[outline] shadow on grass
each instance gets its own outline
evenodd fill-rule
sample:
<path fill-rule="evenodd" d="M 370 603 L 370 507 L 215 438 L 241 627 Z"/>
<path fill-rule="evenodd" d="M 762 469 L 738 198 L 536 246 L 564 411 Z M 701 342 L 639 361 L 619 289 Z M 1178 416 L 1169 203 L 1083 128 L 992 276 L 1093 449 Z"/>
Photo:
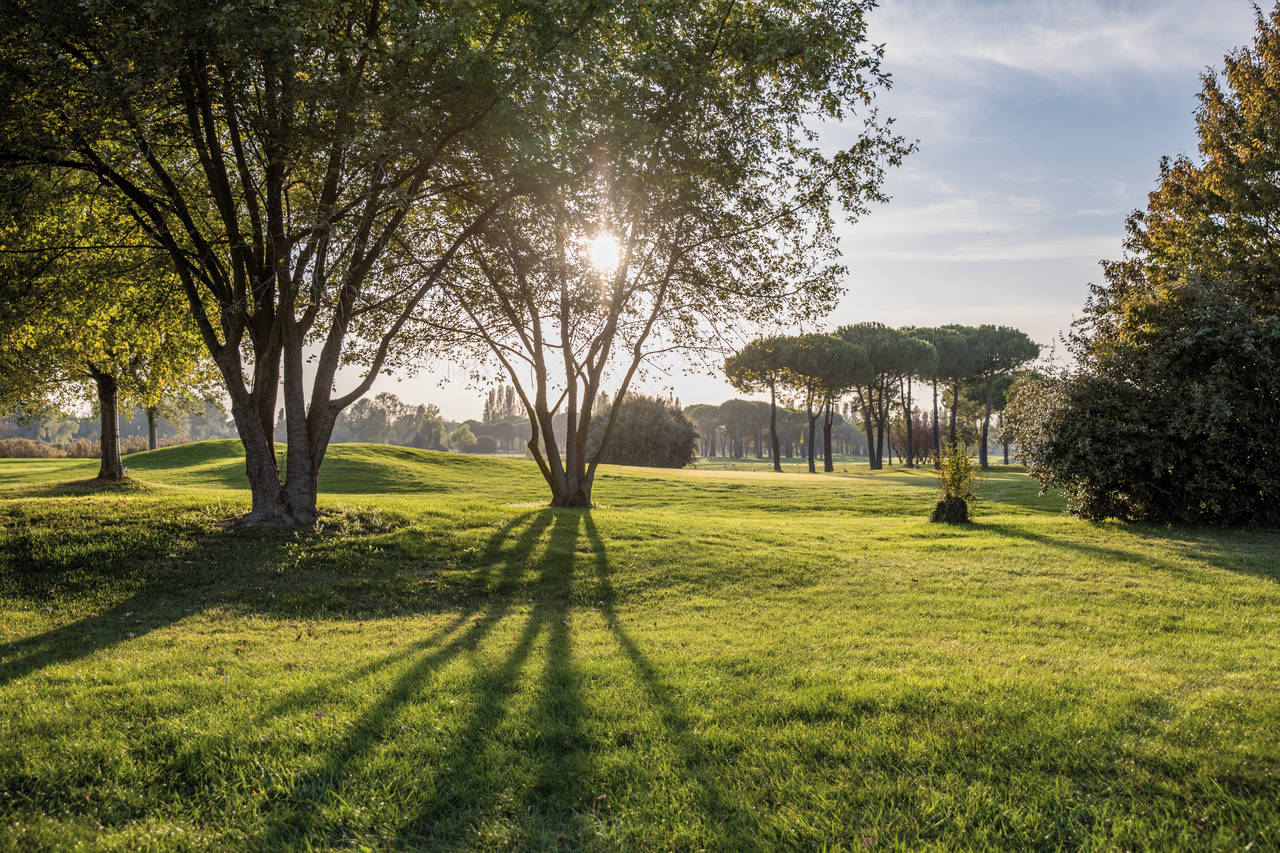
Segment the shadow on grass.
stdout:
<path fill-rule="evenodd" d="M 264 849 L 277 849 L 292 839 L 315 837 L 318 806 L 340 789 L 350 768 L 389 735 L 400 708 L 419 697 L 429 676 L 463 651 L 477 646 L 512 609 L 514 596 L 536 544 L 556 518 L 552 510 L 519 515 L 492 535 L 485 548 L 479 572 L 486 578 L 500 567 L 493 593 L 486 602 L 465 610 L 448 626 L 433 637 L 387 655 L 377 661 L 336 677 L 329 683 L 364 678 L 413 657 L 412 661 L 359 717 L 337 747 L 320 758 L 316 765 L 297 779 L 284 799 L 273 804 L 267 823 L 255 842 Z M 500 672 L 491 674 L 475 719 L 483 719 L 482 710 L 499 707 L 543 620 L 537 607 L 515 651 Z M 307 708 L 311 700 L 324 694 L 327 684 L 287 696 L 260 714 L 262 719 Z M 473 740 L 462 736 L 457 743 L 474 746 Z"/>
<path fill-rule="evenodd" d="M 495 555 L 485 552 L 475 565 L 409 559 L 394 541 L 408 522 L 402 518 L 371 511 L 327 515 L 322 531 L 304 532 L 220 525 L 217 508 L 176 512 L 139 505 L 107 510 L 87 519 L 65 505 L 12 507 L 0 514 L 0 596 L 50 614 L 54 626 L 40 633 L 0 645 L 0 686 L 48 666 L 78 660 L 203 612 L 219 610 L 303 621 L 475 610 L 497 584 L 500 594 L 510 595 L 518 578 L 507 572 L 495 581 L 490 575 Z M 64 601 L 73 601 L 77 614 L 63 620 Z M 440 546 L 448 553 L 456 543 L 445 542 Z"/>
<path fill-rule="evenodd" d="M 90 479 L 44 483 L 7 487 L 0 495 L 6 499 L 78 497 L 109 495 L 133 495 L 154 490 L 154 486 L 126 477 L 121 480 L 95 478 Z"/>
<path fill-rule="evenodd" d="M 1225 532 L 1137 525 L 1123 527 L 1139 542 L 1155 544 L 1163 551 L 1175 553 L 1187 560 L 1201 562 L 1216 568 L 1280 582 L 1280 563 L 1274 556 L 1280 553 L 1280 532 Z M 1019 539 L 1079 556 L 1129 565 L 1137 569 L 1155 568 L 1183 579 L 1205 583 L 1211 581 L 1187 566 L 1155 555 L 1145 550 L 1134 550 L 1035 533 L 1012 524 L 986 522 L 979 518 L 972 524 L 975 529 L 988 531 L 1007 538 Z"/>
<path fill-rule="evenodd" d="M 73 661 L 174 623 L 187 616 L 229 600 L 228 574 L 214 571 L 228 557 L 227 538 L 249 547 L 234 547 L 235 579 L 263 572 L 277 553 L 262 537 L 225 534 L 206 536 L 200 523 L 166 519 L 147 529 L 135 521 L 106 518 L 94 527 L 42 536 L 49 531 L 7 530 L 0 553 L 0 584 L 8 598 L 25 599 L 33 609 L 48 601 L 43 609 L 56 614 L 58 600 L 67 595 L 97 598 L 99 609 L 0 648 L 0 686 L 47 666 Z"/>
<path fill-rule="evenodd" d="M 490 536 L 479 564 L 492 592 L 429 638 L 280 699 L 260 712 L 259 721 L 283 714 L 303 716 L 334 687 L 397 669 L 337 742 L 296 778 L 285 796 L 273 799 L 254 845 L 263 849 L 339 843 L 349 831 L 333 808 L 350 798 L 377 750 L 404 737 L 400 724 L 407 705 L 438 702 L 430 693 L 434 673 L 483 641 L 502 644 L 496 658 L 486 654 L 474 658 L 462 725 L 449 734 L 445 750 L 424 760 L 397 825 L 380 830 L 379 837 L 392 848 L 452 849 L 477 843 L 477 821 L 513 809 L 522 832 L 532 833 L 511 843 L 550 847 L 580 844 L 602 801 L 593 782 L 592 745 L 585 731 L 584 677 L 574 647 L 572 624 L 577 611 L 603 618 L 653 714 L 675 767 L 696 790 L 701 820 L 710 823 L 732 820 L 737 808 L 721 790 L 679 694 L 619 621 L 606 546 L 588 513 L 547 509 L 518 516 Z M 519 713 L 512 708 L 517 696 L 532 698 Z M 513 627 L 497 637 L 494 629 L 503 622 Z"/>

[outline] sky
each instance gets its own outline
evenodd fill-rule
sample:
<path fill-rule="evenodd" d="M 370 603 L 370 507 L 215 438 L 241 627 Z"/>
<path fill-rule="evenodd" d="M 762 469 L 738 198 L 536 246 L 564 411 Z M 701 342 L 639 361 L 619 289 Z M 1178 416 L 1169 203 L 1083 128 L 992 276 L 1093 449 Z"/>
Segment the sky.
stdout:
<path fill-rule="evenodd" d="M 848 290 L 825 326 L 876 320 L 892 326 L 991 323 L 1019 327 L 1048 350 L 1081 311 L 1090 283 L 1100 279 L 1099 260 L 1119 257 L 1127 213 L 1146 204 L 1162 155 L 1195 154 L 1194 112 L 1202 74 L 1252 37 L 1255 19 L 1247 0 L 883 0 L 870 16 L 870 40 L 886 45 L 885 68 L 893 75 L 892 89 L 877 98 L 881 113 L 895 117 L 898 132 L 918 142 L 918 151 L 889 176 L 884 187 L 892 199 L 840 233 Z M 413 376 L 381 377 L 375 386 L 412 403 L 433 402 L 451 420 L 480 416 L 484 391 L 466 387 L 459 370 L 441 365 Z M 672 374 L 648 379 L 637 390 L 676 394 L 684 404 L 721 401 L 739 395 L 717 376 Z M 844 131 L 837 127 L 826 131 L 837 145 Z"/>

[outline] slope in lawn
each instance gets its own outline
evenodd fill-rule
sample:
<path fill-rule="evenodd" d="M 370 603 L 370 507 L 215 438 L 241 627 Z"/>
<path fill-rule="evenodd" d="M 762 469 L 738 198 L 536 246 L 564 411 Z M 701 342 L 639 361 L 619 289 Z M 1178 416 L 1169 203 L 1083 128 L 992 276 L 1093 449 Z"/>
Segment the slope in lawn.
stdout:
<path fill-rule="evenodd" d="M 129 456 L 140 491 L 45 498 L 58 475 L 83 478 L 75 461 L 0 464 L 0 500 L 0 789 L 0 847 L 136 849 L 789 848 L 976 847 L 1262 848 L 1279 834 L 1280 534 L 1165 530 L 1079 523 L 1014 470 L 992 474 L 974 526 L 954 530 L 925 522 L 934 495 L 929 472 L 857 472 L 844 476 L 607 468 L 594 512 L 549 510 L 533 464 L 368 446 L 336 446 L 325 468 L 325 528 L 312 534 L 237 530 L 221 523 L 245 506 L 234 441 Z"/>

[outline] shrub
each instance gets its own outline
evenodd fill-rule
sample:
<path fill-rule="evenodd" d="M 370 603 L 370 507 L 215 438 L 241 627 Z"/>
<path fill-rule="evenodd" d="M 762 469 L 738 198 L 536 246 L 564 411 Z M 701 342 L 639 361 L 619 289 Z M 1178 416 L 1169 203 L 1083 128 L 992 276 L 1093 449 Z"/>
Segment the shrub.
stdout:
<path fill-rule="evenodd" d="M 7 458 L 51 458 L 62 457 L 67 455 L 63 450 L 47 443 L 25 438 L 9 438 L 0 440 L 0 457 Z"/>
<path fill-rule="evenodd" d="M 1033 475 L 1045 486 L 1062 488 L 1071 511 L 1085 518 L 1214 525 L 1280 525 L 1280 457 L 1275 440 L 1280 427 L 1280 320 L 1230 297 L 1228 289 L 1194 281 L 1169 286 L 1161 299 L 1131 308 L 1124 334 L 1111 336 L 1104 357 L 1092 357 L 1079 368 L 1021 387 L 1010 402 L 1009 422 Z"/>
<path fill-rule="evenodd" d="M 476 442 L 472 452 L 482 454 L 491 454 L 498 452 L 498 444 L 497 439 L 489 435 L 481 435 L 476 437 Z"/>
<path fill-rule="evenodd" d="M 457 452 L 464 453 L 471 453 L 476 452 L 477 441 L 476 437 L 471 430 L 468 425 L 464 423 L 455 430 L 449 435 L 448 442 L 451 449 Z"/>
<path fill-rule="evenodd" d="M 628 465 L 679 468 L 690 464 L 696 457 L 696 444 L 699 436 L 695 426 L 674 403 L 661 399 L 632 394 L 628 394 L 621 404 L 601 460 L 606 463 Z M 594 454 L 603 439 L 607 416 L 607 409 L 592 422 L 589 441 L 589 453 Z"/>
<path fill-rule="evenodd" d="M 967 451 L 954 444 L 950 444 L 943 449 L 936 474 L 943 493 L 942 500 L 938 501 L 931 515 L 930 521 L 954 524 L 969 522 L 970 518 L 969 505 L 977 499 L 977 473 L 972 459 Z"/>

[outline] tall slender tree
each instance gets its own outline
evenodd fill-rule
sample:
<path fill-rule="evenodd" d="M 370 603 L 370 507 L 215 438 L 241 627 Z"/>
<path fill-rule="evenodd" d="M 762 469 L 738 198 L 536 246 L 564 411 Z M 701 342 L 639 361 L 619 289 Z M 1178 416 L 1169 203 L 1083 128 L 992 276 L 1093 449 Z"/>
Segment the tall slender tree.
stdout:
<path fill-rule="evenodd" d="M 930 383 L 932 390 L 932 434 L 933 454 L 935 467 L 939 464 L 942 448 L 939 412 L 939 385 L 963 376 L 969 372 L 968 338 L 955 327 L 921 327 L 910 329 L 912 335 L 931 344 L 934 348 L 936 355 L 931 371 L 922 377 Z M 951 443 L 956 441 L 954 422 L 950 432 Z"/>
<path fill-rule="evenodd" d="M 767 389 L 770 396 L 770 450 L 774 472 L 782 472 L 777 424 L 777 394 L 779 386 L 786 384 L 788 379 L 787 367 L 783 364 L 784 338 L 773 337 L 757 339 L 726 360 L 724 370 L 732 386 L 741 392 L 752 393 Z"/>
<path fill-rule="evenodd" d="M 871 377 L 866 353 L 863 348 L 836 336 L 820 334 L 808 334 L 785 339 L 780 347 L 782 360 L 786 367 L 788 381 L 803 404 L 808 421 L 807 453 L 809 473 L 816 473 L 816 423 L 819 417 L 824 418 L 824 471 L 832 471 L 830 410 L 837 400 L 851 389 L 866 382 Z"/>
<path fill-rule="evenodd" d="M 970 336 L 970 350 L 973 360 L 973 377 L 983 388 L 984 413 L 979 442 L 979 465 L 984 470 L 989 469 L 988 444 L 991 417 L 994 402 L 993 387 L 996 379 L 1021 367 L 1039 356 L 1040 348 L 1024 333 L 1011 327 L 984 325 L 977 328 Z"/>
<path fill-rule="evenodd" d="M 899 380 L 927 368 L 934 351 L 928 343 L 898 330 L 887 327 L 879 323 L 869 322 L 841 327 L 836 333 L 847 341 L 862 348 L 865 354 L 866 371 L 853 389 L 863 416 L 868 445 L 870 468 L 876 470 L 883 468 L 886 433 L 895 398 L 900 397 Z"/>

